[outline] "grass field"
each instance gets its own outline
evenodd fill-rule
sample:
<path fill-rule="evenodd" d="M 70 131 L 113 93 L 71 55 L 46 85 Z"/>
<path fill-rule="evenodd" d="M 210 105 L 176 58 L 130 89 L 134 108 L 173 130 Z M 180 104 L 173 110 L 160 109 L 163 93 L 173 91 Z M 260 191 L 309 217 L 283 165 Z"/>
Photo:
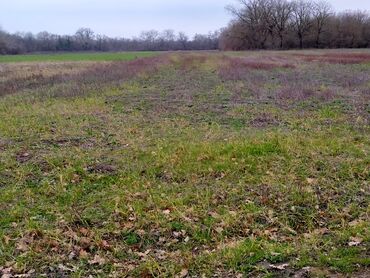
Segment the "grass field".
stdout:
<path fill-rule="evenodd" d="M 11 276 L 20 274 L 29 277 L 188 277 L 369 277 L 370 257 L 369 184 L 370 146 L 370 50 L 359 51 L 200 53 L 165 54 L 123 62 L 0 63 L 0 274 Z M 88 59 L 98 61 L 106 54 Z M 38 55 L 40 61 L 49 60 Z"/>
<path fill-rule="evenodd" d="M 115 52 L 117 53 L 109 52 L 104 52 L 100 53 L 74 53 L 52 54 L 41 54 L 19 55 L 0 55 L 0 63 L 25 62 L 49 62 L 62 61 L 66 62 L 71 61 L 121 61 L 132 60 L 137 58 L 146 57 L 150 57 L 156 54 L 153 52 Z"/>

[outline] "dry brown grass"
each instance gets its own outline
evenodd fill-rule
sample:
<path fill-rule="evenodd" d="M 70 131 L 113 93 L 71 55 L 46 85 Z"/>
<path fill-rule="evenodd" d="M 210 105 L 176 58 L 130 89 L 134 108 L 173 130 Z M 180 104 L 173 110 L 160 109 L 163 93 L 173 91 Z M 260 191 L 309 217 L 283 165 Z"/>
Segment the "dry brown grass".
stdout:
<path fill-rule="evenodd" d="M 306 54 L 296 54 L 293 56 L 297 57 L 306 62 L 317 62 L 322 63 L 337 64 L 341 64 L 345 65 L 348 64 L 357 64 L 366 63 L 370 62 L 370 54 L 362 53 L 331 53 L 327 53 L 325 54 L 318 55 Z"/>
<path fill-rule="evenodd" d="M 291 69 L 295 68 L 295 65 L 287 60 L 273 59 L 266 57 L 255 58 L 247 57 L 235 57 L 223 56 L 222 61 L 219 68 L 219 73 L 220 77 L 226 80 L 243 80 L 250 70 L 255 70 L 270 71 L 276 69 Z"/>
<path fill-rule="evenodd" d="M 54 94 L 64 96 L 70 95 L 72 96 L 81 95 L 92 89 L 96 90 L 104 87 L 109 83 L 115 83 L 124 81 L 138 76 L 143 73 L 156 72 L 160 66 L 169 62 L 169 58 L 164 55 L 146 58 L 141 58 L 131 61 L 95 63 L 83 63 L 75 68 L 72 64 L 60 63 L 62 64 L 53 63 L 50 71 L 44 70 L 49 63 L 38 65 L 26 65 L 22 64 L 17 67 L 13 65 L 5 65 L 3 69 L 5 78 L 0 84 L 0 95 L 6 95 L 21 91 L 57 85 L 61 85 Z M 64 70 L 57 70 L 61 67 Z M 57 65 L 54 69 L 53 65 Z M 66 84 L 71 86 L 63 86 Z"/>

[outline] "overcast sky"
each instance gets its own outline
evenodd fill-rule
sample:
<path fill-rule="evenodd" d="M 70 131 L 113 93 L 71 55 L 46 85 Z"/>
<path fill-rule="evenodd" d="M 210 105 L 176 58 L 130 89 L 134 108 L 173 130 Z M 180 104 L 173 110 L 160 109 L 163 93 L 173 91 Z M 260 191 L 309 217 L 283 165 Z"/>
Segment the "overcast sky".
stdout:
<path fill-rule="evenodd" d="M 190 35 L 197 33 L 207 33 L 225 26 L 230 19 L 230 15 L 225 10 L 225 6 L 236 3 L 236 0 L 0 0 L 0 26 L 5 30 L 10 32 L 23 31 L 30 31 L 36 33 L 44 30 L 59 34 L 72 34 L 80 27 L 90 27 L 97 33 L 118 37 L 130 37 L 138 35 L 140 31 L 154 29 L 158 30 L 171 29 L 178 31 L 183 31 Z M 328 0 L 337 11 L 348 9 L 370 10 L 370 0 Z"/>

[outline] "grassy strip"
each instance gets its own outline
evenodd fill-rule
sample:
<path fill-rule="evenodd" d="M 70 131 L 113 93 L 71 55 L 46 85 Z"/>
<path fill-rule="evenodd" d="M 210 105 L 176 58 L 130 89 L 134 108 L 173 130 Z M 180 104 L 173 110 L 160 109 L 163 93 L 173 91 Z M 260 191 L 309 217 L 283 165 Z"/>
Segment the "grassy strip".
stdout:
<path fill-rule="evenodd" d="M 54 62 L 85 61 L 120 61 L 133 60 L 137 58 L 146 57 L 150 57 L 156 55 L 154 52 L 119 52 L 117 53 L 74 53 L 52 54 L 42 54 L 20 55 L 0 55 L 0 63 L 25 62 Z"/>

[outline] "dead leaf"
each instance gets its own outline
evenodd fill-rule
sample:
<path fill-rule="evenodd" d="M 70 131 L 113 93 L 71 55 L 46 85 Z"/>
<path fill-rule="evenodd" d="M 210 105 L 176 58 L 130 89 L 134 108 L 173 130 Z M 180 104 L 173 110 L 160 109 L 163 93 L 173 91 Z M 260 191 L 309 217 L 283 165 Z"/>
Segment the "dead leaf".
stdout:
<path fill-rule="evenodd" d="M 167 259 L 168 255 L 166 251 L 162 250 L 157 250 L 156 253 L 156 258 L 161 259 L 159 260 L 163 260 Z"/>
<path fill-rule="evenodd" d="M 269 267 L 273 269 L 280 270 L 284 270 L 290 265 L 287 263 L 283 264 L 280 264 L 276 265 L 270 264 Z"/>
<path fill-rule="evenodd" d="M 142 258 L 146 258 L 151 251 L 150 248 L 148 251 L 147 249 L 144 253 L 142 252 L 138 252 L 135 254 Z"/>
<path fill-rule="evenodd" d="M 316 181 L 316 179 L 312 178 L 308 178 L 306 179 L 308 184 L 314 184 Z"/>
<path fill-rule="evenodd" d="M 353 246 L 357 246 L 361 244 L 363 240 L 361 238 L 357 237 L 350 237 L 350 241 L 349 241 L 348 245 L 352 247 Z"/>
<path fill-rule="evenodd" d="M 17 242 L 16 247 L 17 250 L 24 252 L 28 251 L 29 249 L 27 242 L 25 240 L 21 239 L 21 240 Z"/>
<path fill-rule="evenodd" d="M 60 270 L 65 271 L 69 271 L 72 270 L 62 264 L 59 264 L 58 267 Z"/>
<path fill-rule="evenodd" d="M 95 255 L 93 259 L 88 261 L 90 263 L 88 264 L 95 265 L 97 265 L 95 264 L 101 265 L 105 264 L 106 260 L 102 257 L 98 255 Z"/>
<path fill-rule="evenodd" d="M 178 238 L 182 236 L 182 234 L 183 233 L 174 231 L 173 234 L 175 238 Z"/>
<path fill-rule="evenodd" d="M 66 237 L 67 237 L 69 238 L 77 241 L 78 240 L 78 236 L 77 233 L 72 230 L 68 230 L 63 233 Z"/>
<path fill-rule="evenodd" d="M 83 227 L 79 229 L 80 233 L 84 236 L 88 236 L 90 234 L 89 230 Z"/>
<path fill-rule="evenodd" d="M 350 227 L 351 226 L 356 226 L 364 222 L 362 221 L 364 220 L 355 219 L 357 220 L 354 220 L 348 223 Z"/>
<path fill-rule="evenodd" d="M 91 239 L 86 237 L 82 237 L 79 242 L 80 246 L 85 249 L 87 249 L 92 246 L 92 244 Z"/>
<path fill-rule="evenodd" d="M 225 230 L 221 227 L 218 227 L 214 230 L 218 233 L 220 234 Z"/>
<path fill-rule="evenodd" d="M 17 162 L 22 163 L 24 163 L 30 160 L 33 157 L 27 152 L 23 152 L 18 154 L 17 154 L 16 158 Z"/>
<path fill-rule="evenodd" d="M 139 229 L 140 230 L 136 230 L 136 233 L 140 236 L 144 236 L 146 234 L 145 230 Z"/>
<path fill-rule="evenodd" d="M 136 218 L 135 216 L 130 216 L 128 219 L 128 220 L 133 222 L 134 220 L 135 222 Z"/>
<path fill-rule="evenodd" d="M 5 245 L 8 245 L 11 239 L 10 237 L 4 235 L 3 238 Z"/>
<path fill-rule="evenodd" d="M 72 260 L 76 257 L 76 253 L 72 251 L 68 256 L 69 261 L 70 260 Z"/>
<path fill-rule="evenodd" d="M 229 211 L 230 215 L 234 217 L 237 216 L 237 212 L 233 211 Z"/>
<path fill-rule="evenodd" d="M 164 210 L 161 212 L 166 215 L 168 215 L 172 212 L 168 209 Z"/>
<path fill-rule="evenodd" d="M 111 248 L 110 244 L 105 240 L 102 240 L 100 243 L 100 247 L 105 250 L 110 250 Z"/>
<path fill-rule="evenodd" d="M 87 258 L 89 256 L 88 252 L 83 249 L 82 248 L 79 252 L 79 257 L 82 258 Z"/>
<path fill-rule="evenodd" d="M 186 269 L 182 269 L 181 271 L 176 277 L 180 278 L 184 278 L 184 277 L 188 276 L 188 270 Z"/>
<path fill-rule="evenodd" d="M 13 268 L 11 267 L 6 268 L 0 269 L 3 275 L 4 274 L 10 274 L 13 270 Z"/>

